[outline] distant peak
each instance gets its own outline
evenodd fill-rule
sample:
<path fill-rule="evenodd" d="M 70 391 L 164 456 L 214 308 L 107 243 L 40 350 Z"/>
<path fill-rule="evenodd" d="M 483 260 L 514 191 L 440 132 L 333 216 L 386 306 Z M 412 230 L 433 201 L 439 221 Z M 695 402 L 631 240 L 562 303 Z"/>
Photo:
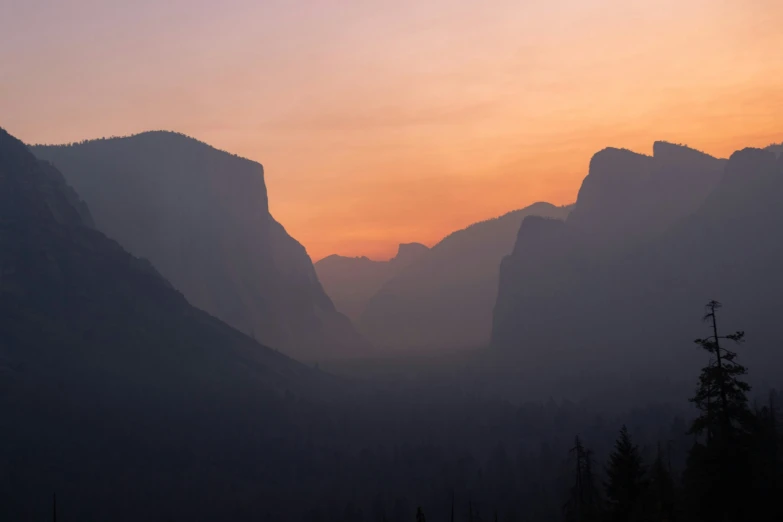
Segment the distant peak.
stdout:
<path fill-rule="evenodd" d="M 772 144 L 764 149 L 773 153 L 778 157 L 783 157 L 783 142 L 782 142 L 778 144 Z"/>
<path fill-rule="evenodd" d="M 556 206 L 548 202 L 542 201 L 537 201 L 520 210 L 525 211 L 536 211 L 544 209 L 552 209 Z"/>
<path fill-rule="evenodd" d="M 653 160 L 652 157 L 626 149 L 609 147 L 601 150 L 593 155 L 590 162 L 589 173 L 587 177 L 583 182 L 583 187 L 590 182 L 595 182 L 597 175 L 601 180 L 605 180 L 606 176 L 614 177 L 619 176 L 623 178 L 629 176 L 637 176 L 644 172 L 646 167 L 650 166 Z"/>
<path fill-rule="evenodd" d="M 708 159 L 715 160 L 713 156 L 697 150 L 686 145 L 677 144 L 665 141 L 655 141 L 653 145 L 653 157 L 657 160 L 675 160 L 679 161 L 701 159 Z"/>
<path fill-rule="evenodd" d="M 589 174 L 593 174 L 597 172 L 614 172 L 618 171 L 625 172 L 634 172 L 639 166 L 652 161 L 652 157 L 626 149 L 608 147 L 594 154 L 590 162 Z"/>
<path fill-rule="evenodd" d="M 34 144 L 31 148 L 62 148 L 86 146 L 90 147 L 103 144 L 112 144 L 116 145 L 123 144 L 133 144 L 145 146 L 164 147 L 169 150 L 186 150 L 190 151 L 199 150 L 220 153 L 262 167 L 260 163 L 216 147 L 198 139 L 180 132 L 165 130 L 151 130 L 129 135 L 104 137 L 61 144 Z"/>
<path fill-rule="evenodd" d="M 746 148 L 734 152 L 729 159 L 726 169 L 726 176 L 739 176 L 746 177 L 761 172 L 773 169 L 776 162 L 776 157 L 773 151 L 755 148 Z"/>
<path fill-rule="evenodd" d="M 605 157 L 636 158 L 649 158 L 650 156 L 645 154 L 634 151 L 626 148 L 610 147 L 606 147 L 602 149 L 594 154 L 594 158 L 597 157 Z"/>
<path fill-rule="evenodd" d="M 397 263 L 409 263 L 411 262 L 430 249 L 422 243 L 400 243 L 398 249 L 396 256 L 389 261 Z"/>
<path fill-rule="evenodd" d="M 328 269 L 334 267 L 339 267 L 354 266 L 352 267 L 378 263 L 365 256 L 345 256 L 337 254 L 333 254 L 328 256 L 327 256 L 314 263 L 314 266 L 319 269 Z"/>

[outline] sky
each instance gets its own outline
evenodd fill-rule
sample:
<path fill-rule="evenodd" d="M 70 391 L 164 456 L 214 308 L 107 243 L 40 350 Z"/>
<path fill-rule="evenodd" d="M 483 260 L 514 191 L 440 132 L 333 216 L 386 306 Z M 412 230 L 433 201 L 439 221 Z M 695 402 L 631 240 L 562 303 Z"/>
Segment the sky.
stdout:
<path fill-rule="evenodd" d="M 178 131 L 264 164 L 272 214 L 305 246 L 314 261 L 332 253 L 384 259 L 394 255 L 398 243 L 416 241 L 431 245 L 451 231 L 538 201 L 573 203 L 593 153 L 610 145 L 650 154 L 655 139 L 682 143 L 724 158 L 737 148 L 783 142 L 783 2 L 776 0 L 353 0 L 176 0 L 160 1 L 60 0 L 0 0 L 0 126 L 28 143 L 60 143 L 160 129 Z"/>

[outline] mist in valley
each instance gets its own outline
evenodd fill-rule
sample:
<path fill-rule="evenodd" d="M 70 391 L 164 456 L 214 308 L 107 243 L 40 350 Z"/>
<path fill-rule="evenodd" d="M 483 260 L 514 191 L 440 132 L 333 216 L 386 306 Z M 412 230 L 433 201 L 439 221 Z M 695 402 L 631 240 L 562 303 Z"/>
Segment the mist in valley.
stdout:
<path fill-rule="evenodd" d="M 106 66 L 96 87 L 63 91 L 60 107 L 79 106 L 76 114 L 46 113 L 53 97 L 24 85 L 37 77 L 41 57 L 30 42 L 0 51 L 16 74 L 0 104 L 0 423 L 0 521 L 37 521 L 546 522 L 783 521 L 783 429 L 780 424 L 783 357 L 779 324 L 783 291 L 783 150 L 772 88 L 753 90 L 769 112 L 762 119 L 738 90 L 708 116 L 701 105 L 659 114 L 641 107 L 658 92 L 695 99 L 657 82 L 628 102 L 623 85 L 646 86 L 629 63 L 615 50 L 616 70 L 595 58 L 577 83 L 567 60 L 550 71 L 565 83 L 534 84 L 505 95 L 516 68 L 492 75 L 484 69 L 508 47 L 503 16 L 442 5 L 429 19 L 406 2 L 400 9 L 263 6 L 247 20 L 279 20 L 278 47 L 245 46 L 240 58 L 269 72 L 268 117 L 232 106 L 260 85 L 204 59 L 192 89 L 164 89 L 177 67 L 159 71 L 150 56 L 123 71 L 142 83 L 103 85 L 120 72 L 94 53 L 128 57 L 123 32 L 101 37 L 119 46 L 75 53 L 88 69 Z M 212 10 L 188 6 L 188 22 L 215 28 L 215 47 L 201 57 L 239 58 L 219 46 L 240 41 L 242 20 L 215 15 L 246 12 L 251 6 Z M 381 47 L 378 21 L 424 20 L 430 24 L 404 33 L 428 51 L 418 59 L 403 46 Z M 440 46 L 473 27 L 492 19 L 496 31 L 482 30 L 471 52 Z M 458 93 L 442 88 L 428 54 L 461 58 L 443 77 Z M 232 152 L 259 134 L 270 163 Z M 30 16 L 50 28 L 53 6 L 13 11 L 31 27 Z M 404 111 L 432 91 L 438 118 Z M 193 43 L 170 5 L 153 12 L 185 31 L 174 40 Z M 375 85 L 401 64 L 417 81 Z M 155 77 L 156 111 L 146 105 L 142 79 Z M 509 156 L 507 125 L 528 156 Z M 99 123 L 102 130 L 71 142 L 45 137 L 79 134 Z M 95 27 L 125 27 L 98 8 Z M 360 93 L 388 101 L 382 119 Z M 366 27 L 362 46 L 345 46 L 342 39 Z M 320 105 L 343 90 L 353 105 Z M 581 27 L 586 21 L 573 5 L 563 18 Z M 83 44 L 65 23 L 63 46 Z M 0 7 L 0 32 L 25 39 L 10 27 Z M 635 22 L 670 27 L 647 11 Z M 608 118 L 573 130 L 592 111 Z M 773 84 L 774 60 L 756 56 Z M 552 27 L 549 11 L 523 13 Z M 590 97 L 581 92 L 597 77 L 603 86 Z M 779 37 L 757 25 L 759 43 Z M 623 32 L 601 15 L 607 35 Z M 617 99 L 616 111 L 603 105 L 607 91 Z M 355 57 L 373 57 L 359 75 Z M 660 131 L 643 149 L 628 146 Z M 173 47 L 156 42 L 169 64 Z M 68 67 L 51 65 L 53 83 Z M 493 102 L 478 103 L 491 83 Z M 467 66 L 483 70 L 476 86 Z M 293 19 L 305 24 L 285 39 Z M 698 84 L 705 96 L 725 92 Z M 296 170 L 318 161 L 313 175 Z M 316 82 L 307 75 L 330 64 Z M 591 33 L 601 54 L 610 49 Z M 523 70 L 540 71 L 532 57 Z M 191 55 L 180 49 L 184 72 Z"/>

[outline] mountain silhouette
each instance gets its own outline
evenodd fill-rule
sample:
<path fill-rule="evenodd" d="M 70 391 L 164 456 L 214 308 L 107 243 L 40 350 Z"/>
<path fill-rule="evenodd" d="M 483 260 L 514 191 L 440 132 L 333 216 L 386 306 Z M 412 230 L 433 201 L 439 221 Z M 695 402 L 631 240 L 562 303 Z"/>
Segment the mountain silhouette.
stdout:
<path fill-rule="evenodd" d="M 459 349 L 486 345 L 490 337 L 493 307 L 497 293 L 499 264 L 503 257 L 511 252 L 520 223 L 526 216 L 535 215 L 563 218 L 568 214 L 570 207 L 557 207 L 547 203 L 537 203 L 520 210 L 513 211 L 498 218 L 480 222 L 450 234 L 404 269 L 388 280 L 370 300 L 358 323 L 361 331 L 375 344 L 393 349 Z"/>
<path fill-rule="evenodd" d="M 595 244 L 611 245 L 618 243 L 625 247 L 631 242 L 662 232 L 679 219 L 696 209 L 717 182 L 725 162 L 690 148 L 659 141 L 653 144 L 653 157 L 622 149 L 608 148 L 595 154 L 591 160 L 589 171 L 580 188 L 575 206 L 568 218 L 569 225 L 577 228 Z"/>
<path fill-rule="evenodd" d="M 100 513 L 105 506 L 97 497 L 119 498 L 131 483 L 141 491 L 148 480 L 175 480 L 178 454 L 198 453 L 215 470 L 231 451 L 248 451 L 277 433 L 286 417 L 282 396 L 292 393 L 300 397 L 327 397 L 337 386 L 330 378 L 260 344 L 192 305 L 145 260 L 133 256 L 92 226 L 89 210 L 54 167 L 35 158 L 24 144 L 0 128 L 0 406 L 2 410 L 0 455 L 4 480 L 0 498 L 3 512 L 15 520 L 40 518 L 41 497 L 54 488 L 66 498 L 71 513 Z M 145 480 L 132 476 L 134 468 Z"/>
<path fill-rule="evenodd" d="M 354 321 L 359 320 L 369 301 L 388 280 L 422 256 L 429 249 L 424 245 L 417 243 L 399 244 L 397 255 L 388 261 L 375 261 L 365 257 L 349 257 L 337 255 L 331 255 L 316 262 L 314 266 L 319 279 L 327 293 L 334 303 L 338 310 Z"/>
<path fill-rule="evenodd" d="M 772 377 L 771 369 L 783 362 L 773 327 L 783 280 L 778 267 L 783 260 L 783 244 L 779 231 L 783 223 L 783 212 L 777 202 L 783 194 L 783 162 L 767 151 L 748 149 L 734 153 L 728 161 L 718 160 L 684 147 L 656 144 L 652 158 L 610 148 L 595 155 L 573 211 L 564 222 L 529 217 L 523 221 L 513 253 L 504 259 L 500 271 L 500 289 L 494 314 L 492 344 L 495 349 L 523 357 L 531 371 L 593 371 L 606 368 L 622 376 L 686 376 L 703 363 L 701 354 L 691 348 L 692 340 L 704 334 L 698 315 L 705 302 L 717 298 L 726 304 L 721 316 L 727 330 L 742 328 L 752 333 L 741 355 L 759 380 Z"/>
<path fill-rule="evenodd" d="M 366 343 L 355 331 L 349 320 L 338 312 L 322 288 L 306 250 L 269 214 L 263 168 L 260 164 L 216 149 L 184 135 L 168 132 L 148 132 L 130 137 L 103 139 L 62 146 L 35 146 L 30 148 L 38 157 L 56 165 L 92 210 L 97 228 L 135 255 L 148 259 L 193 304 L 267 345 L 299 358 L 312 359 L 357 353 L 366 348 Z"/>

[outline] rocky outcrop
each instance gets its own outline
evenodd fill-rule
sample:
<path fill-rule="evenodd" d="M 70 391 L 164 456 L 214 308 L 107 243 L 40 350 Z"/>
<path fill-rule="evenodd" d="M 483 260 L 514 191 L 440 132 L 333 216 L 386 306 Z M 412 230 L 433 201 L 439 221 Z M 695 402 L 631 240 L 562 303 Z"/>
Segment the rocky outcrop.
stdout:
<path fill-rule="evenodd" d="M 589 173 L 582 183 L 574 210 L 569 217 L 569 225 L 579 228 L 596 243 L 622 243 L 661 233 L 679 219 L 698 208 L 701 203 L 717 182 L 722 171 L 724 161 L 686 147 L 659 141 L 653 145 L 653 156 L 648 156 L 621 149 L 608 148 L 595 154 L 590 163 Z"/>
<path fill-rule="evenodd" d="M 338 312 L 322 288 L 306 250 L 269 214 L 263 167 L 258 163 L 220 151 L 183 135 L 167 132 L 150 132 L 130 137 L 95 140 L 67 146 L 34 146 L 33 153 L 58 167 L 91 208 L 97 228 L 116 240 L 133 254 L 148 259 L 190 302 L 267 345 L 299 358 L 315 359 L 354 354 L 367 347 L 347 318 Z"/>

